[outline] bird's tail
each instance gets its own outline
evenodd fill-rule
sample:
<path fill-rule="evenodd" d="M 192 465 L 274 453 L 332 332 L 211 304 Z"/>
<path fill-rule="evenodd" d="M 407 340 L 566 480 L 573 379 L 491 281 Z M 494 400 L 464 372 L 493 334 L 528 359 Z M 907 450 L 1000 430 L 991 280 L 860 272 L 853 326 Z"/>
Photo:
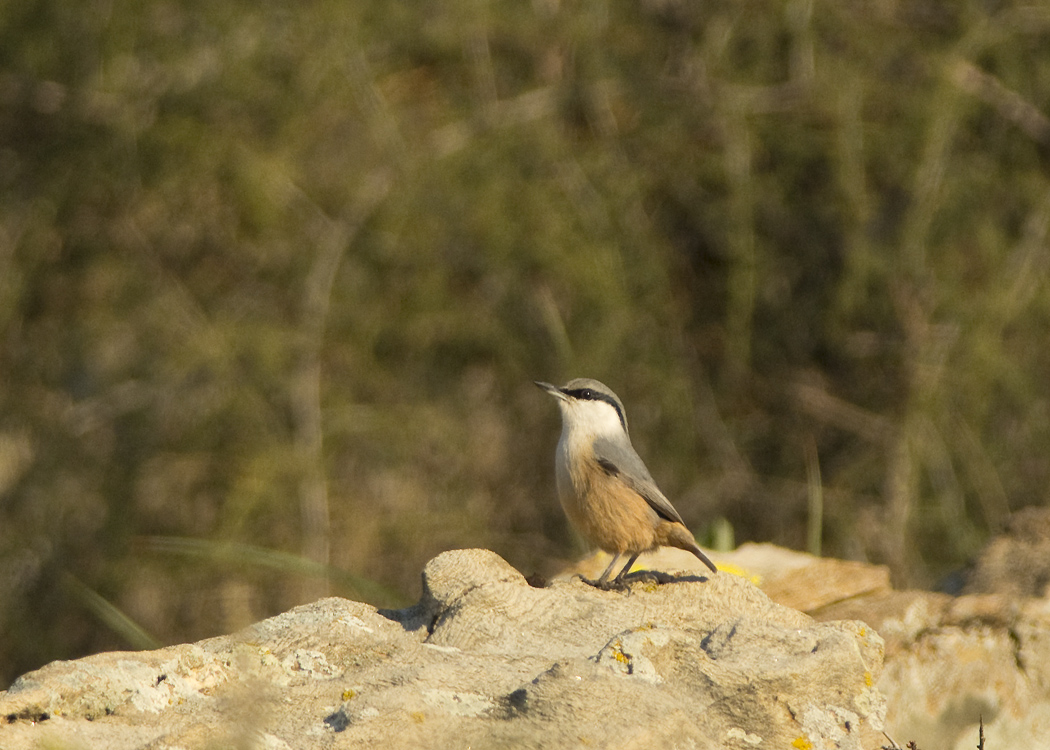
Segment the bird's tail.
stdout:
<path fill-rule="evenodd" d="M 697 545 L 693 536 L 684 525 L 676 523 L 665 523 L 658 533 L 662 538 L 661 543 L 691 552 L 713 572 L 717 572 L 717 567 Z"/>
<path fill-rule="evenodd" d="M 695 543 L 687 550 L 691 552 L 713 572 L 717 574 L 717 568 L 714 564 L 698 546 Z"/>

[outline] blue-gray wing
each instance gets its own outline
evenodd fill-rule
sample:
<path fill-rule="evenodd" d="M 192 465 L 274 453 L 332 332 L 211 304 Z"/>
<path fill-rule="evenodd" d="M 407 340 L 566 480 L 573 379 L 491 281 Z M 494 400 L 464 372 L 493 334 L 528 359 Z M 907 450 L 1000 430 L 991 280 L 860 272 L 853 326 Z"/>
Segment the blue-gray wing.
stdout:
<path fill-rule="evenodd" d="M 661 492 L 641 459 L 629 443 L 625 445 L 605 438 L 597 438 L 593 445 L 596 458 L 604 470 L 611 475 L 617 476 L 628 486 L 640 495 L 659 516 L 669 521 L 684 524 L 683 520 L 667 498 Z"/>

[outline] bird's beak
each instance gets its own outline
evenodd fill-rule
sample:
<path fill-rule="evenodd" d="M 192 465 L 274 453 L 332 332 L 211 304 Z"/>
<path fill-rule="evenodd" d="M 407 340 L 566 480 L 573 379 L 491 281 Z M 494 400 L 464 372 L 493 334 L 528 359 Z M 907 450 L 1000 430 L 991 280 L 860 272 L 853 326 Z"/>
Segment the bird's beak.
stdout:
<path fill-rule="evenodd" d="M 567 397 L 558 387 L 546 382 L 538 381 L 534 381 L 535 385 L 546 391 L 556 398 L 564 401 L 568 400 Z"/>

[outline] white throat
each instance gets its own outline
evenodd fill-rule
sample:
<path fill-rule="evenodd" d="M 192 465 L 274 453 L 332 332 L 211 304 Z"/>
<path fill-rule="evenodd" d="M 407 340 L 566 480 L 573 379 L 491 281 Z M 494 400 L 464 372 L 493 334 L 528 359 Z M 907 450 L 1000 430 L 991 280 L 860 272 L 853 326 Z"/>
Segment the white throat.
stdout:
<path fill-rule="evenodd" d="M 558 401 L 562 416 L 563 428 L 560 442 L 574 443 L 581 440 L 593 440 L 600 437 L 626 436 L 619 417 L 614 407 L 603 401 L 581 400 Z"/>

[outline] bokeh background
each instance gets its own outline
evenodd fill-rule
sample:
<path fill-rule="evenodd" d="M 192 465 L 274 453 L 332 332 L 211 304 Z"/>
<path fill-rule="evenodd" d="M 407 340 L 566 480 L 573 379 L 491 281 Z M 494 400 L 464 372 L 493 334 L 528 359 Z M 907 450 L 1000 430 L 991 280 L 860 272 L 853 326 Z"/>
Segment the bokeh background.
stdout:
<path fill-rule="evenodd" d="M 191 640 L 225 632 L 331 592 L 390 607 L 415 601 L 422 564 L 445 548 L 490 547 L 523 572 L 548 574 L 585 552 L 557 508 L 552 475 L 558 410 L 531 381 L 599 377 L 624 398 L 638 452 L 702 542 L 724 547 L 752 539 L 890 565 L 897 585 L 932 587 L 967 561 L 1012 510 L 1050 502 L 1050 7 L 1012 0 L 417 0 L 407 1 L 17 0 L 0 4 L 0 685 L 52 659 Z"/>

